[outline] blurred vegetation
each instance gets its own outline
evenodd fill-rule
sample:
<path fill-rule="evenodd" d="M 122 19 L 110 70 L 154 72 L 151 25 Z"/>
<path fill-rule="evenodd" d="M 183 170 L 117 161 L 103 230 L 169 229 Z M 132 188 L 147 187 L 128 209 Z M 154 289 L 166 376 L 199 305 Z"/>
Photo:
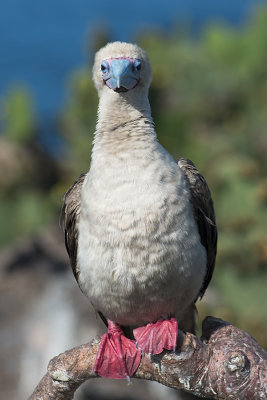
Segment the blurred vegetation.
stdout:
<path fill-rule="evenodd" d="M 216 270 L 211 289 L 200 305 L 200 321 L 207 313 L 221 317 L 250 332 L 263 346 L 267 347 L 267 158 L 267 9 L 262 8 L 242 29 L 236 30 L 216 25 L 207 27 L 197 39 L 175 33 L 168 36 L 157 34 L 143 34 L 137 41 L 148 52 L 153 69 L 153 80 L 150 95 L 153 116 L 160 141 L 176 159 L 182 156 L 192 159 L 206 178 L 213 194 L 219 231 L 219 244 Z M 24 88 L 12 88 L 3 100 L 2 131 L 0 138 L 0 164 L 2 173 L 0 177 L 1 198 L 0 203 L 0 244 L 4 245 L 22 235 L 32 234 L 45 225 L 57 221 L 62 196 L 72 181 L 83 171 L 88 170 L 97 112 L 97 96 L 91 79 L 90 70 L 86 67 L 73 73 L 69 80 L 69 95 L 58 119 L 58 128 L 66 143 L 63 154 L 56 161 L 44 152 L 37 141 L 38 121 L 32 99 Z"/>

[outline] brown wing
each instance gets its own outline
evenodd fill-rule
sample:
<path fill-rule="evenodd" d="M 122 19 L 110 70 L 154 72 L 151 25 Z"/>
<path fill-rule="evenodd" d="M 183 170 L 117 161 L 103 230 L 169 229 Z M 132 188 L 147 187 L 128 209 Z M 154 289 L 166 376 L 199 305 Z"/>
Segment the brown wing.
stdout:
<path fill-rule="evenodd" d="M 78 179 L 77 179 L 69 189 L 64 196 L 63 200 L 64 202 L 61 210 L 60 219 L 60 226 L 64 229 L 65 233 L 65 243 L 67 251 L 69 256 L 73 272 L 76 279 L 78 281 L 79 272 L 76 265 L 77 249 L 78 238 L 77 237 L 77 224 L 80 213 L 81 189 L 86 175 L 85 173 L 80 175 Z"/>
<path fill-rule="evenodd" d="M 198 297 L 202 298 L 210 282 L 214 270 L 217 247 L 217 229 L 214 209 L 210 191 L 204 177 L 199 172 L 191 160 L 181 158 L 177 163 L 184 173 L 188 181 L 191 192 L 191 200 L 195 217 L 197 223 L 202 245 L 206 248 L 207 254 L 207 268 L 205 277 Z"/>

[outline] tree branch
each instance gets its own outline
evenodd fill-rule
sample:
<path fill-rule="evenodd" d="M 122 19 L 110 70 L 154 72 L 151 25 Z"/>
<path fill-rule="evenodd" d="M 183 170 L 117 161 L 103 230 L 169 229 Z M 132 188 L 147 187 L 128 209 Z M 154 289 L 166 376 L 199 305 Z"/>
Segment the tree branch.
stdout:
<path fill-rule="evenodd" d="M 202 324 L 203 335 L 201 340 L 192 334 L 179 331 L 177 352 L 165 352 L 158 356 L 154 356 L 151 361 L 146 355 L 142 359 L 140 365 L 134 376 L 136 378 L 156 381 L 175 389 L 182 389 L 197 396 L 216 399 L 251 399 L 258 400 L 267 399 L 267 354 L 248 333 L 239 329 L 224 321 L 211 317 L 207 317 Z M 93 368 L 100 340 L 95 338 L 91 343 L 80 346 L 61 354 L 50 361 L 47 374 L 41 380 L 29 400 L 71 400 L 75 392 L 82 383 L 91 378 L 96 378 Z"/>

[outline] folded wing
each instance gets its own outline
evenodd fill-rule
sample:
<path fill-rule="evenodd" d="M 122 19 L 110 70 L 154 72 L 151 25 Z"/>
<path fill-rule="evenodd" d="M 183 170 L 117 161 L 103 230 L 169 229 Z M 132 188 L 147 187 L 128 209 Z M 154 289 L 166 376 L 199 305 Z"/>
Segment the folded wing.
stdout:
<path fill-rule="evenodd" d="M 207 256 L 207 265 L 206 274 L 201 288 L 198 297 L 202 298 L 210 282 L 214 270 L 217 247 L 217 229 L 214 209 L 211 194 L 207 184 L 204 178 L 197 169 L 191 160 L 180 158 L 178 164 L 186 176 L 191 192 L 191 202 L 193 207 L 195 219 L 197 223 L 202 245 L 206 248 Z"/>
<path fill-rule="evenodd" d="M 60 226 L 64 229 L 65 235 L 65 243 L 66 247 L 70 260 L 74 276 L 78 282 L 79 271 L 77 267 L 77 257 L 78 235 L 78 231 L 77 227 L 78 221 L 80 215 L 81 199 L 81 189 L 84 181 L 87 174 L 85 173 L 79 176 L 79 177 L 73 184 L 69 189 L 64 196 L 63 201 L 63 205 L 61 210 L 60 221 Z"/>

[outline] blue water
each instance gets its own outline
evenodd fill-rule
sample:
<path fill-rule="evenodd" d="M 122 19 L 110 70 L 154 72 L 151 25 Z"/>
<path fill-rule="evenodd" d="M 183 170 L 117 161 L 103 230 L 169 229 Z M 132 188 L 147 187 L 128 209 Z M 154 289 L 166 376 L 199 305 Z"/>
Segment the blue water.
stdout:
<path fill-rule="evenodd" d="M 189 21 L 195 29 L 211 21 L 221 21 L 234 25 L 242 23 L 251 13 L 253 6 L 266 1 L 260 0 L 134 0 L 101 0 L 97 1 L 81 0 L 7 0 L 0 3 L 0 97 L 4 95 L 10 86 L 19 83 L 28 87 L 35 98 L 41 119 L 49 121 L 63 103 L 65 83 L 72 70 L 88 62 L 88 45 L 94 29 L 109 29 L 112 40 L 132 40 L 140 30 L 151 29 L 169 30 L 175 25 Z"/>

